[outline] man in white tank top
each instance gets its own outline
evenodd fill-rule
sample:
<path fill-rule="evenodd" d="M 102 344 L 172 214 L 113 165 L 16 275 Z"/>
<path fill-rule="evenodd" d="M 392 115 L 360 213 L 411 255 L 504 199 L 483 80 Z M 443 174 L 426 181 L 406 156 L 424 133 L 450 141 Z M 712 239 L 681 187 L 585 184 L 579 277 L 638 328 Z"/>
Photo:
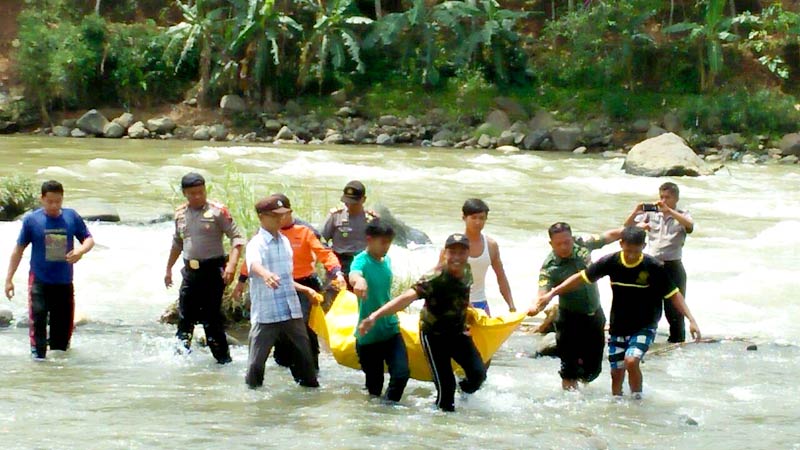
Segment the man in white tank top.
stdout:
<path fill-rule="evenodd" d="M 488 218 L 489 206 L 480 199 L 474 198 L 466 200 L 462 207 L 463 219 L 465 223 L 465 234 L 470 242 L 470 252 L 468 260 L 473 275 L 473 282 L 470 292 L 470 303 L 472 307 L 483 309 L 488 315 L 490 312 L 485 287 L 486 275 L 490 266 L 495 273 L 500 292 L 508 306 L 510 312 L 516 311 L 510 287 L 500 256 L 499 247 L 496 241 L 482 233 L 484 227 Z"/>

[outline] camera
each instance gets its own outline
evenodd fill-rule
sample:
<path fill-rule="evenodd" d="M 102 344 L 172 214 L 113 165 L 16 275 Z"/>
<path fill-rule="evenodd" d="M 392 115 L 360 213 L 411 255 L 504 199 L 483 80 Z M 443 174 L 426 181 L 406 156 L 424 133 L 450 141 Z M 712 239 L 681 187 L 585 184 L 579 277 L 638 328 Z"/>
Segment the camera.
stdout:
<path fill-rule="evenodd" d="M 646 203 L 642 204 L 642 210 L 645 212 L 658 212 L 658 208 L 657 204 L 649 203 Z"/>

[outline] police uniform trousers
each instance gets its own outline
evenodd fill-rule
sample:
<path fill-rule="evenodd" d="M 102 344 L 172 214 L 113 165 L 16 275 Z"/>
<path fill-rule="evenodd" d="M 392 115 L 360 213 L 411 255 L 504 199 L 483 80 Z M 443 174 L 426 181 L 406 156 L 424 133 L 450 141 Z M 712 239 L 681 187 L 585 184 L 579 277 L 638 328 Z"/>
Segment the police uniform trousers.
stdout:
<path fill-rule="evenodd" d="M 180 288 L 178 329 L 176 335 L 186 348 L 190 348 L 195 325 L 199 323 L 204 326 L 208 346 L 217 362 L 224 364 L 231 361 L 224 325 L 224 318 L 221 311 L 221 305 L 225 284 L 222 276 L 226 260 L 224 256 L 200 261 L 198 269 L 192 269 L 187 260 L 182 271 L 183 281 Z"/>

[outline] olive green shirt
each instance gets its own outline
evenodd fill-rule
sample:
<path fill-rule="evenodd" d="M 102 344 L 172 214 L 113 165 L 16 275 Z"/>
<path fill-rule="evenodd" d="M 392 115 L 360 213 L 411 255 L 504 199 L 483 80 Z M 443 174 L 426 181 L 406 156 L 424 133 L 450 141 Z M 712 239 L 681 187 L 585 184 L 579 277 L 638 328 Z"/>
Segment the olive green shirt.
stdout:
<path fill-rule="evenodd" d="M 549 290 L 561 283 L 571 276 L 587 268 L 591 263 L 591 251 L 602 247 L 606 244 L 602 237 L 593 236 L 587 239 L 575 238 L 571 256 L 567 258 L 560 258 L 551 251 L 542 265 L 539 276 L 539 289 L 544 290 Z M 591 314 L 600 309 L 599 292 L 595 283 L 582 285 L 574 291 L 560 295 L 559 309 L 572 312 L 586 314 Z"/>
<path fill-rule="evenodd" d="M 468 265 L 466 265 L 464 277 L 458 279 L 445 270 L 437 270 L 430 274 L 424 276 L 411 288 L 416 291 L 418 298 L 425 299 L 425 304 L 420 314 L 420 329 L 424 332 L 434 334 L 460 334 L 466 330 L 467 309 L 470 303 L 469 298 L 470 288 L 472 284 L 472 275 Z"/>

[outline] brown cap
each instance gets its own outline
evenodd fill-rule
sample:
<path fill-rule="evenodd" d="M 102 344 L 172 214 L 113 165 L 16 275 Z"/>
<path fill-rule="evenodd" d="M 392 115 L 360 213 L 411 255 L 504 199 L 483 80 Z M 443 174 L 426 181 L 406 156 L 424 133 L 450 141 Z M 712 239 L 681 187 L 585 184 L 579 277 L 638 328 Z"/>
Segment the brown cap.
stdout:
<path fill-rule="evenodd" d="M 288 206 L 279 195 L 273 195 L 258 201 L 255 206 L 256 212 L 260 214 L 263 213 L 268 213 L 283 214 L 288 212 L 292 210 Z"/>
<path fill-rule="evenodd" d="M 366 190 L 365 186 L 361 182 L 357 180 L 349 181 L 343 190 L 343 196 L 341 197 L 341 201 L 347 204 L 352 204 L 358 202 L 365 197 Z"/>
<path fill-rule="evenodd" d="M 470 246 L 469 239 L 463 234 L 456 233 L 449 236 L 446 241 L 445 248 L 450 248 L 456 246 L 462 246 L 468 249 Z"/>

